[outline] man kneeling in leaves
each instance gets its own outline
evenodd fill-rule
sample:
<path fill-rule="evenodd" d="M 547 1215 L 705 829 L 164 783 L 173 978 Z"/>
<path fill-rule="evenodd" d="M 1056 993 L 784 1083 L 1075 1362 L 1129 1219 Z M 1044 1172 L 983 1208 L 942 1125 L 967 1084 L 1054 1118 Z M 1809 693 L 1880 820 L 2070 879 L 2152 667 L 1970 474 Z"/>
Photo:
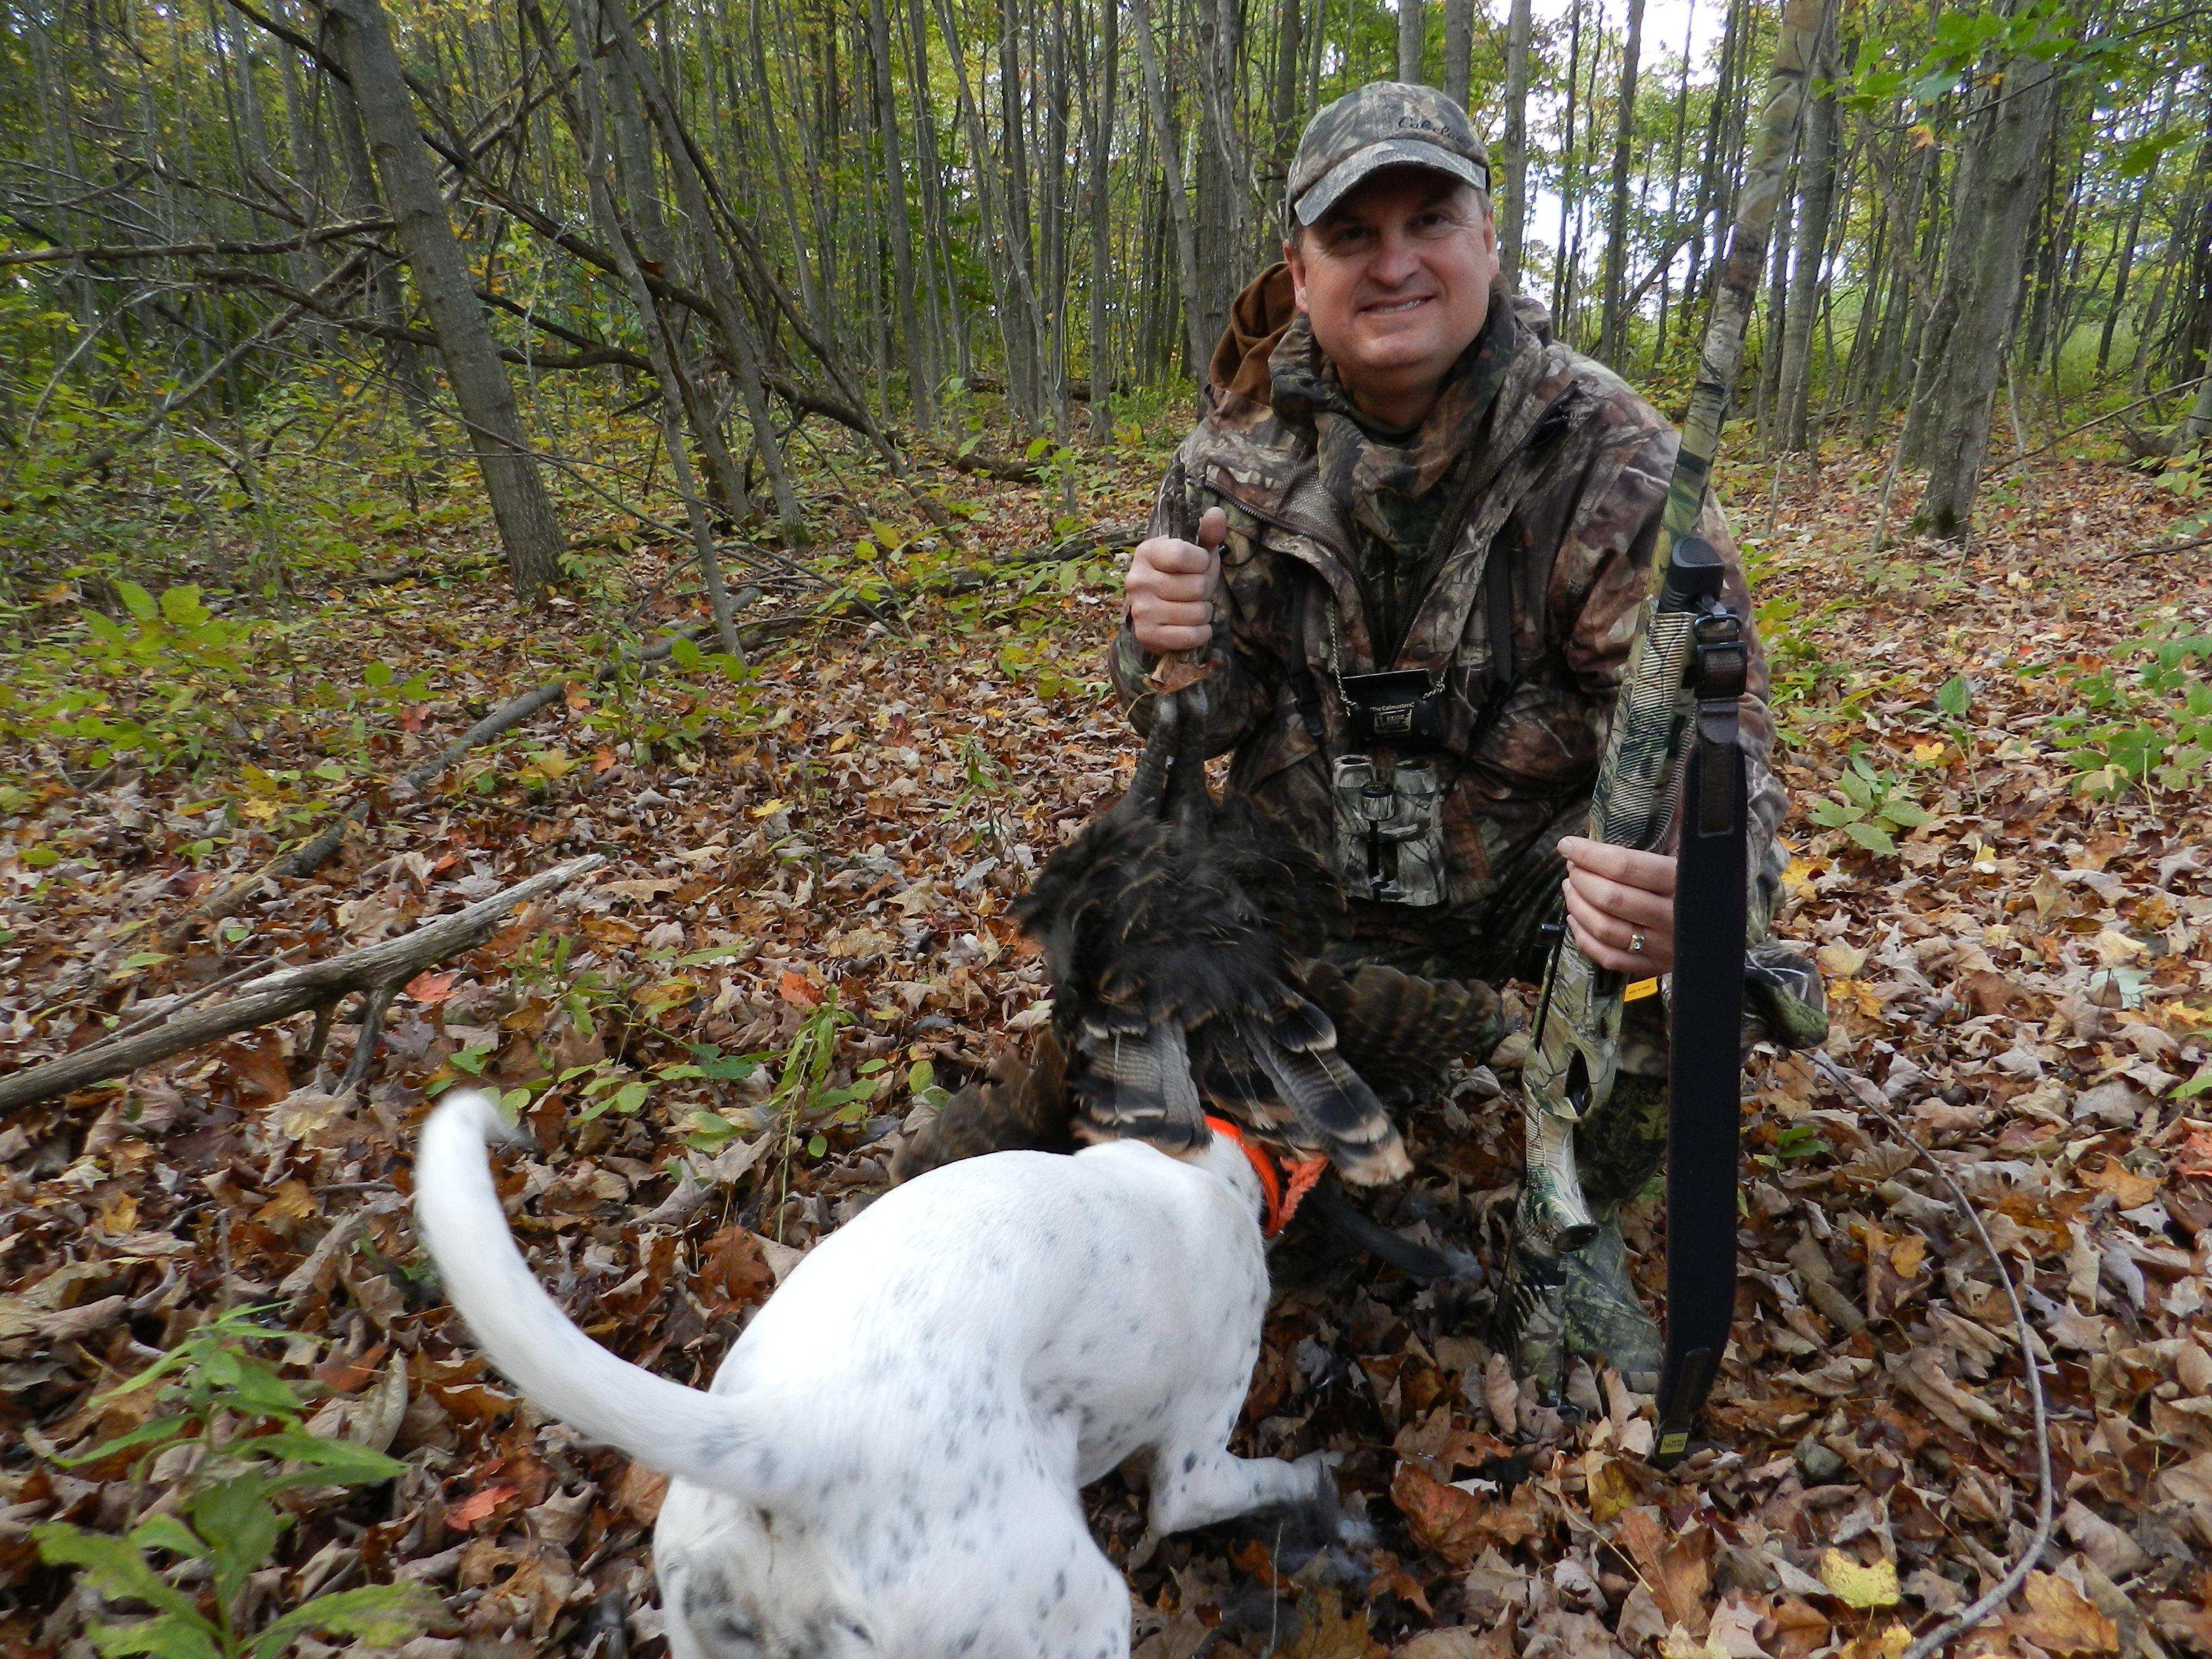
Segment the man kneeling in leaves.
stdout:
<path fill-rule="evenodd" d="M 1257 807 L 1341 881 L 1346 903 L 1321 947 L 1314 996 L 1336 1021 L 1340 1051 L 1394 1071 L 1369 1083 L 1401 1109 L 1434 1100 L 1448 1059 L 1417 1032 L 1361 1030 L 1360 969 L 1460 982 L 1539 978 L 1559 921 L 1595 963 L 1644 981 L 1672 966 L 1674 857 L 1599 844 L 1580 836 L 1648 583 L 1679 438 L 1666 420 L 1610 370 L 1554 339 L 1547 313 L 1501 281 L 1485 149 L 1463 109 L 1433 88 L 1387 82 L 1365 87 L 1320 112 L 1305 131 L 1288 176 L 1283 258 L 1244 289 L 1210 364 L 1207 412 L 1176 453 L 1127 576 L 1125 615 L 1109 669 L 1138 730 L 1149 731 L 1156 701 L 1148 678 L 1162 653 L 1204 653 L 1204 752 L 1231 755 L 1227 793 Z M 1577 1127 L 1575 1145 L 1597 1240 L 1566 1260 L 1568 1350 L 1654 1388 L 1662 1342 L 1630 1281 L 1618 1213 L 1661 1167 L 1666 1129 L 1666 1002 L 1647 994 L 1627 1003 L 1620 1077 L 1607 1102 Z M 1786 803 L 1769 763 L 1772 728 L 1749 595 L 1723 514 L 1708 501 L 1696 528 L 1726 562 L 1723 597 L 1752 644 L 1740 724 L 1749 775 L 1753 1006 L 1793 1041 L 1820 1019 L 1817 985 L 1755 969 L 1780 886 L 1774 836 Z M 1006 1063 L 993 1083 L 994 1136 L 1049 1144 L 1067 1122 L 1054 1052 L 1030 1071 Z M 963 1154 L 984 1119 L 950 1112 L 905 1166 Z M 1472 1019 L 1448 1036 L 1478 1054 L 1498 1032 Z"/>

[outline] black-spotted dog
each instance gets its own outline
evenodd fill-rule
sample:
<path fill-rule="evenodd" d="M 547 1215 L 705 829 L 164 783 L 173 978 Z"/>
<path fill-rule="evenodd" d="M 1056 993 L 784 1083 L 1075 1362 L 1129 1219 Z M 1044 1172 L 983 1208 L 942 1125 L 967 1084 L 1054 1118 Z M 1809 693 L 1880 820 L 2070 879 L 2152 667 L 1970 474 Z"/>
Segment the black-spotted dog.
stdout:
<path fill-rule="evenodd" d="M 811 1250 L 753 1319 L 704 1393 L 623 1362 L 586 1336 L 543 1291 L 514 1245 L 487 1168 L 486 1137 L 505 1132 L 495 1106 L 466 1093 L 441 1105 L 424 1129 L 416 1173 L 418 1223 L 453 1304 L 497 1367 L 544 1412 L 672 1478 L 655 1530 L 655 1559 L 673 1659 L 801 1659 L 868 1654 L 902 1659 L 1122 1659 L 1130 1647 L 1127 1585 L 1088 1532 L 1078 1492 L 1138 1452 L 1151 1455 L 1150 1537 L 1270 1508 L 1333 1501 L 1330 1472 L 1320 1460 L 1243 1460 L 1226 1449 L 1259 1352 L 1267 1291 L 1257 1176 L 1237 1146 L 1220 1135 L 1183 1161 L 1133 1140 L 1064 1155 L 1009 1151 L 945 1166 L 891 1191 Z"/>

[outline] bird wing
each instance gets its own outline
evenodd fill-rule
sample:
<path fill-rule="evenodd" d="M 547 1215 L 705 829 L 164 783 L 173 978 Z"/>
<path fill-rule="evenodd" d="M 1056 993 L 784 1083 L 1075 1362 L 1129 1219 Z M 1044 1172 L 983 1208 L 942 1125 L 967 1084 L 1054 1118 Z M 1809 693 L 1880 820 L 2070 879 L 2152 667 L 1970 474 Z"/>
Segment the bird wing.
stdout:
<path fill-rule="evenodd" d="M 1137 1032 L 1102 1024 L 1086 1026 L 1077 1036 L 1076 1047 L 1083 1062 L 1074 1087 L 1088 1124 L 1103 1135 L 1141 1137 L 1172 1152 L 1203 1144 L 1207 1135 L 1201 1102 L 1192 1075 L 1185 1030 L 1177 1022 L 1164 1019 Z"/>
<path fill-rule="evenodd" d="M 1276 1021 L 1247 1018 L 1238 1020 L 1238 1033 L 1253 1058 L 1274 1084 L 1277 1095 L 1296 1123 L 1285 1126 L 1294 1142 L 1325 1152 L 1349 1180 L 1364 1185 L 1394 1180 L 1410 1173 L 1411 1164 L 1398 1132 L 1373 1092 L 1339 1053 L 1324 1015 L 1307 1005 Z"/>
<path fill-rule="evenodd" d="M 1312 961 L 1299 964 L 1298 975 L 1306 995 L 1327 1014 L 1334 1028 L 1337 1050 L 1377 1095 L 1402 1108 L 1429 1103 L 1443 1091 L 1450 1062 L 1465 1056 L 1486 1054 L 1504 1036 L 1503 1010 L 1495 992 L 1480 982 L 1423 978 L 1378 964 L 1363 964 L 1348 976 L 1330 963 Z"/>

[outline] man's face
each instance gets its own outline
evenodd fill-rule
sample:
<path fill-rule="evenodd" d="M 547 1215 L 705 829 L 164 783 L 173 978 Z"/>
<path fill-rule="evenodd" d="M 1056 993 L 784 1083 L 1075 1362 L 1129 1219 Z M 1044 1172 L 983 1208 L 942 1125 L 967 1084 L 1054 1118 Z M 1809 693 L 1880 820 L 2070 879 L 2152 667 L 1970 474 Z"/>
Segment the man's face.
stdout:
<path fill-rule="evenodd" d="M 1409 423 L 1425 414 L 1450 367 L 1482 330 L 1497 264 L 1493 221 L 1484 198 L 1457 179 L 1425 168 L 1401 167 L 1382 169 L 1349 191 L 1285 250 L 1298 307 L 1356 404 L 1380 417 Z"/>

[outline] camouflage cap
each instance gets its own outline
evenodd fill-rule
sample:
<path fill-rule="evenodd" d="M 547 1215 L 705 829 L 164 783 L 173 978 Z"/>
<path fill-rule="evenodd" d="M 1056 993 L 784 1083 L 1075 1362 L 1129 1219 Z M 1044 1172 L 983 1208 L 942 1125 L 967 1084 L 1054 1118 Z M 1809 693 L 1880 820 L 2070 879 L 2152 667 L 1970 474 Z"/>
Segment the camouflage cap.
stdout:
<path fill-rule="evenodd" d="M 1379 81 L 1358 89 L 1320 110 L 1305 128 L 1288 174 L 1285 208 L 1299 224 L 1311 225 L 1357 183 L 1385 167 L 1413 165 L 1446 173 L 1487 192 L 1490 175 L 1486 147 L 1465 111 L 1446 94 L 1429 86 Z"/>

